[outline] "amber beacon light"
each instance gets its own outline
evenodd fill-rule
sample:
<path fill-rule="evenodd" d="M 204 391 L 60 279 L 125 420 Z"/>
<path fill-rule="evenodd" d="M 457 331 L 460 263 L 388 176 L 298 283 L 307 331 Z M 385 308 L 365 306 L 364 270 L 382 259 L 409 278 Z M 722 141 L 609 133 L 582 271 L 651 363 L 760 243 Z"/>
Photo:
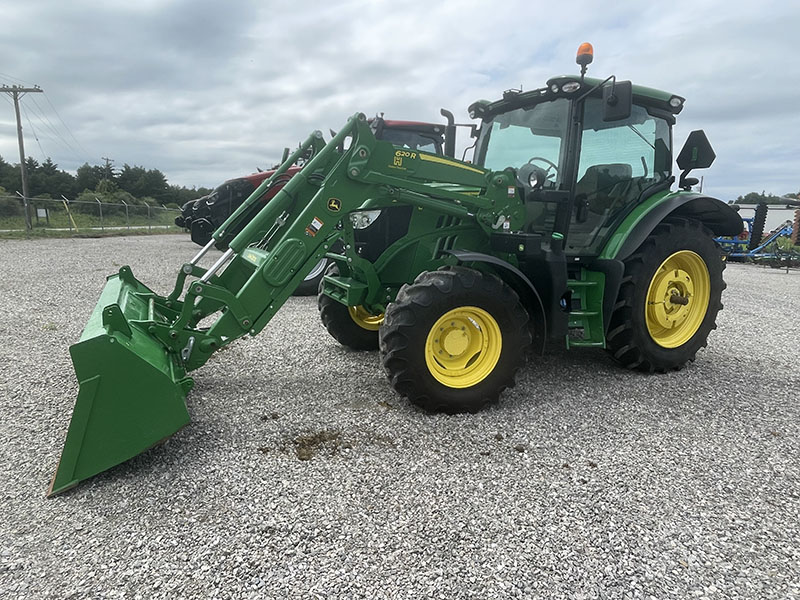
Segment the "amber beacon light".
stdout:
<path fill-rule="evenodd" d="M 583 43 L 579 46 L 576 57 L 576 63 L 581 66 L 581 76 L 585 74 L 587 67 L 593 60 L 593 48 L 591 44 L 587 42 L 588 43 Z"/>

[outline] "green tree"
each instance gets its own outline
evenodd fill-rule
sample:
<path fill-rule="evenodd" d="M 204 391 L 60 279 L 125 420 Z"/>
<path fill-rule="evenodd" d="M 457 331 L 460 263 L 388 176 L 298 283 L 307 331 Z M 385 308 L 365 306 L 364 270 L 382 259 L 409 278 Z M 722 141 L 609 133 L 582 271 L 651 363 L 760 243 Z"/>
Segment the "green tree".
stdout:
<path fill-rule="evenodd" d="M 158 203 L 162 203 L 168 200 L 168 196 L 169 186 L 165 175 L 159 169 L 150 169 L 145 174 L 140 181 L 140 187 L 139 191 L 141 196 L 149 196 L 155 199 Z"/>
<path fill-rule="evenodd" d="M 135 196 L 143 195 L 139 192 L 140 180 L 144 177 L 146 170 L 140 166 L 133 166 L 133 167 L 126 163 L 121 170 L 117 178 L 119 189 L 123 190 Z"/>
<path fill-rule="evenodd" d="M 761 193 L 751 192 L 737 198 L 737 203 L 744 204 L 757 204 L 763 202 L 778 202 L 781 198 L 772 194 L 767 194 L 764 190 Z"/>
<path fill-rule="evenodd" d="M 85 190 L 94 190 L 99 182 L 101 178 L 97 171 L 97 167 L 91 167 L 88 163 L 84 163 L 77 171 L 75 186 L 77 193 L 81 193 Z"/>

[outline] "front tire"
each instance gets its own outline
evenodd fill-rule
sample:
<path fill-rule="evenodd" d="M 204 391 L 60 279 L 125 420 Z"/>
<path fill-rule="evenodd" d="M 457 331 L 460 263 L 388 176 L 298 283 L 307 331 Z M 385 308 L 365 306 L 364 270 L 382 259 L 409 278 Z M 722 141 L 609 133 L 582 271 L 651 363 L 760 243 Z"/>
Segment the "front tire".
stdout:
<path fill-rule="evenodd" d="M 316 295 L 321 282 L 329 265 L 329 258 L 323 257 L 299 285 L 293 293 L 294 296 L 303 296 Z"/>
<path fill-rule="evenodd" d="M 321 321 L 329 334 L 341 344 L 357 351 L 369 351 L 379 349 L 378 331 L 384 320 L 383 315 L 372 315 L 361 306 L 349 307 L 322 293 L 322 278 L 320 278 L 318 298 L 318 307 Z M 325 274 L 337 276 L 339 272 L 337 265 L 333 263 L 328 266 Z"/>
<path fill-rule="evenodd" d="M 663 372 L 680 369 L 695 358 L 697 351 L 706 346 L 709 333 L 716 328 L 716 316 L 722 308 L 721 294 L 725 287 L 722 275 L 725 264 L 713 239 L 713 234 L 696 221 L 677 220 L 660 224 L 636 252 L 625 261 L 625 275 L 611 320 L 607 337 L 607 349 L 617 363 L 627 368 L 651 372 Z"/>
<path fill-rule="evenodd" d="M 452 268 L 419 274 L 413 284 L 403 286 L 394 301 L 387 309 L 384 323 L 380 330 L 380 345 L 382 362 L 393 387 L 414 404 L 426 410 L 450 413 L 475 412 L 487 404 L 496 401 L 505 389 L 514 386 L 514 376 L 524 362 L 526 349 L 531 345 L 531 337 L 527 326 L 529 318 L 516 293 L 496 276 L 463 267 Z"/>

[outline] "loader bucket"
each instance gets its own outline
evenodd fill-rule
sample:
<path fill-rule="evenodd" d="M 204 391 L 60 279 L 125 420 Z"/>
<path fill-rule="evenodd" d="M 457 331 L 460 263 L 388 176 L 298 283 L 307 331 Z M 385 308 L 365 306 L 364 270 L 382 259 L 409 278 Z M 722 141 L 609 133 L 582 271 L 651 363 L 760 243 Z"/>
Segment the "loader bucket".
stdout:
<path fill-rule="evenodd" d="M 81 481 L 127 460 L 172 435 L 190 421 L 184 398 L 193 383 L 186 375 L 180 360 L 134 321 L 153 319 L 153 309 L 145 297 L 153 293 L 135 279 L 126 266 L 118 274 L 110 277 L 79 341 L 69 349 L 80 388 L 59 463 L 47 495 L 63 492 Z"/>

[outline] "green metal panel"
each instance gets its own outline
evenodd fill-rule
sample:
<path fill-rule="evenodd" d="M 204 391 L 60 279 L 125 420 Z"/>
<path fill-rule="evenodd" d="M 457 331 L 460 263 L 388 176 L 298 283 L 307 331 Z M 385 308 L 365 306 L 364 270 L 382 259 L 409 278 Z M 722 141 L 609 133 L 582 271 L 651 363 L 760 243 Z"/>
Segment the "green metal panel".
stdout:
<path fill-rule="evenodd" d="M 644 219 L 646 215 L 663 201 L 668 196 L 674 192 L 662 191 L 651 196 L 641 203 L 628 215 L 614 232 L 609 239 L 599 256 L 600 259 L 614 259 L 627 238 L 639 223 Z"/>

